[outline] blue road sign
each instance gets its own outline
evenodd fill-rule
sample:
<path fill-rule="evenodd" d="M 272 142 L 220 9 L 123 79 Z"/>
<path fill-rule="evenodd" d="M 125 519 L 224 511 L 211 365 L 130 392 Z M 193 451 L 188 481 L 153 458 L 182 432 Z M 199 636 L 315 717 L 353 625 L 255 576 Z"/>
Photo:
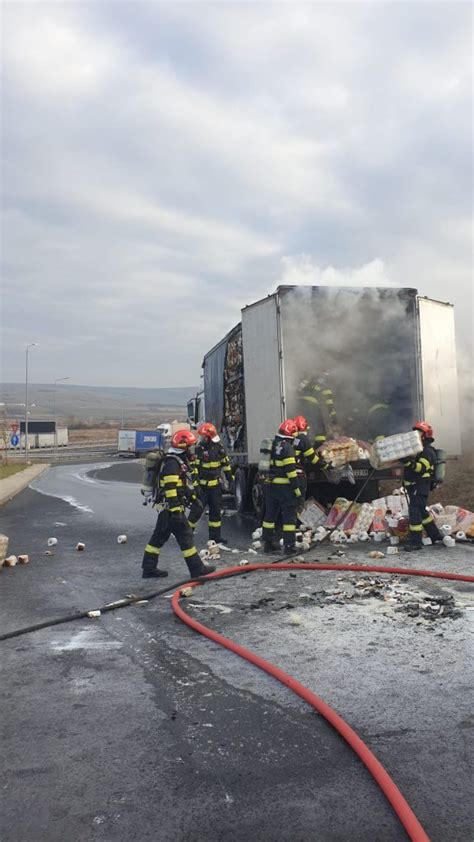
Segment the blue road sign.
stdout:
<path fill-rule="evenodd" d="M 19 442 L 19 437 L 16 435 L 12 435 L 10 441 L 11 445 L 14 447 L 18 446 Z"/>

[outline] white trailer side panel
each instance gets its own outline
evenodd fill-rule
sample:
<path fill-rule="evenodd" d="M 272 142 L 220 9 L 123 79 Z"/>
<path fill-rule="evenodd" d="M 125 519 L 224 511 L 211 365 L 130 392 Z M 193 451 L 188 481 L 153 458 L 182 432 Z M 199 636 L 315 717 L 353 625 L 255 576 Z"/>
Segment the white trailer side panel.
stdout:
<path fill-rule="evenodd" d="M 248 460 L 251 464 L 260 460 L 260 446 L 263 438 L 273 438 L 282 419 L 280 367 L 280 350 L 279 331 L 276 296 L 272 296 L 246 308 L 242 312 L 243 349 L 245 380 L 245 392 Z"/>
<path fill-rule="evenodd" d="M 458 386 L 454 318 L 454 311 L 452 305 L 424 298 L 418 298 L 422 396 L 422 405 L 424 409 L 424 417 L 433 427 L 436 437 L 435 446 L 445 449 L 449 455 L 461 455 L 461 443 Z"/>
<path fill-rule="evenodd" d="M 60 446 L 64 446 L 68 445 L 68 428 L 58 428 L 57 431 L 57 445 Z"/>

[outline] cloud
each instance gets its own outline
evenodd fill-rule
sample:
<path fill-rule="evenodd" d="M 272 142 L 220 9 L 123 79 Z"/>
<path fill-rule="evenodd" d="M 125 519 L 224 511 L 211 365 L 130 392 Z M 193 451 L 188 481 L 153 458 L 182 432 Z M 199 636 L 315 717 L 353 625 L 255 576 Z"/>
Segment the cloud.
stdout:
<path fill-rule="evenodd" d="M 454 301 L 461 344 L 468 344 L 472 331 L 471 298 L 472 239 L 471 10 L 466 4 L 206 4 L 182 3 L 115 3 L 113 18 L 107 4 L 24 3 L 4 7 L 3 170 L 3 269 L 2 274 L 3 378 L 22 380 L 24 343 L 40 339 L 31 376 L 43 382 L 65 374 L 78 382 L 96 384 L 179 385 L 198 380 L 202 355 L 240 318 L 240 308 L 284 283 L 415 286 L 425 295 Z"/>

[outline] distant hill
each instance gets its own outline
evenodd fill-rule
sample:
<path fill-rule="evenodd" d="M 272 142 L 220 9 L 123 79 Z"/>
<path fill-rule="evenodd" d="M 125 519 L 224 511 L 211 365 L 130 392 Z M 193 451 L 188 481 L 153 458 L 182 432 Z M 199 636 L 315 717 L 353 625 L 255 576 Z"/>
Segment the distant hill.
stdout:
<path fill-rule="evenodd" d="M 106 421 L 115 421 L 154 420 L 158 423 L 166 417 L 184 417 L 187 401 L 197 392 L 197 387 L 155 388 L 77 386 L 59 382 L 56 387 L 56 405 L 57 417 L 64 420 L 74 418 L 91 423 L 102 423 Z M 53 384 L 29 384 L 29 404 L 32 418 L 52 417 L 54 404 Z M 0 402 L 6 405 L 0 407 L 10 417 L 21 417 L 24 413 L 25 385 L 16 383 L 2 383 L 0 387 Z"/>

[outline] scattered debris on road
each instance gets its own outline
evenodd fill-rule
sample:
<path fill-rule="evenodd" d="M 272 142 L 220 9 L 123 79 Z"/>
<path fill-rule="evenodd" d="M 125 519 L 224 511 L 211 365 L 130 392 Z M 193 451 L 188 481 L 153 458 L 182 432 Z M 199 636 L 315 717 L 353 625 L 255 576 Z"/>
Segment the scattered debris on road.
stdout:
<path fill-rule="evenodd" d="M 431 628 L 435 622 L 460 619 L 464 612 L 456 604 L 454 596 L 444 590 L 436 593 L 430 593 L 411 583 L 408 577 L 387 577 L 364 575 L 339 578 L 334 586 L 313 590 L 306 586 L 306 590 L 294 595 L 282 593 L 280 598 L 272 588 L 271 595 L 265 595 L 248 604 L 242 603 L 229 606 L 215 605 L 196 599 L 195 592 L 193 602 L 187 608 L 199 610 L 216 608 L 220 613 L 228 613 L 232 611 L 253 612 L 277 612 L 286 611 L 293 612 L 288 618 L 291 625 L 304 625 L 309 618 L 305 613 L 299 613 L 299 610 L 310 611 L 315 608 L 322 609 L 337 606 L 365 607 L 369 612 L 387 617 L 393 620 L 417 620 L 417 625 Z M 181 596 L 190 596 L 193 592 L 193 588 L 185 588 L 180 591 Z M 297 572 L 289 574 L 289 578 L 297 578 Z"/>

